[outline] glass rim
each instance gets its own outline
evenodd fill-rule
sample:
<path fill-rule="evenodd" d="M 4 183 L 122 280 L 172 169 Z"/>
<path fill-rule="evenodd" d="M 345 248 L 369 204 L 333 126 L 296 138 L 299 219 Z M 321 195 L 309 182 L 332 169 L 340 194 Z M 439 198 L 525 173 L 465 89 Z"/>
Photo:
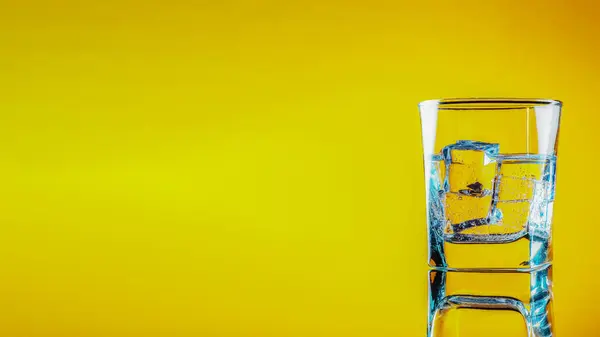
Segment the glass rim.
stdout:
<path fill-rule="evenodd" d="M 519 98 L 487 97 L 483 97 L 481 98 L 447 98 L 426 100 L 421 102 L 418 104 L 420 108 L 432 108 L 434 107 L 441 110 L 509 110 L 552 106 L 561 108 L 563 103 L 559 100 L 536 98 Z"/>

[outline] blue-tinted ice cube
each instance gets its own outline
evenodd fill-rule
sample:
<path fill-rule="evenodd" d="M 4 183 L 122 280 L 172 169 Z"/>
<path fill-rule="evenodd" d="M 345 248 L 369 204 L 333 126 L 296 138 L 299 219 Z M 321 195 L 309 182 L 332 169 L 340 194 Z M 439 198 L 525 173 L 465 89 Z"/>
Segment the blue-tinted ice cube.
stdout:
<path fill-rule="evenodd" d="M 445 203 L 445 215 L 450 226 L 446 228 L 446 234 L 464 232 L 483 234 L 489 231 L 485 228 L 478 230 L 475 228 L 497 223 L 501 217 L 501 213 L 492 211 L 492 194 L 495 176 L 497 172 L 496 160 L 499 150 L 498 144 L 461 140 L 442 149 L 442 155 L 445 165 L 444 190 L 446 194 Z"/>
<path fill-rule="evenodd" d="M 446 167 L 446 174 L 444 182 L 444 188 L 445 192 L 451 192 L 469 196 L 484 197 L 491 194 L 493 187 L 493 181 L 496 174 L 496 157 L 499 151 L 499 144 L 464 140 L 460 140 L 456 143 L 442 148 L 442 154 Z"/>
<path fill-rule="evenodd" d="M 483 152 L 486 156 L 486 160 L 489 160 L 486 164 L 495 159 L 499 152 L 499 144 L 495 143 L 487 143 L 478 141 L 464 140 L 458 140 L 457 143 L 447 146 L 442 149 L 442 154 L 446 163 L 453 162 L 452 151 L 455 150 L 465 150 L 478 151 Z"/>

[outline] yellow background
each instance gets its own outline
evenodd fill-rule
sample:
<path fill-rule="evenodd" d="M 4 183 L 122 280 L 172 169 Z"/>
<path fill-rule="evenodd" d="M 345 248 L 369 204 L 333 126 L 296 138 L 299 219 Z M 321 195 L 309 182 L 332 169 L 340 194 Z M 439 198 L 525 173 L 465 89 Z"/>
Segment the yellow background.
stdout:
<path fill-rule="evenodd" d="M 302 1 L 79 1 L 1 0 L 0 7 L 0 333 L 2 337 L 79 336 L 424 336 L 426 327 L 426 257 L 425 208 L 419 119 L 416 104 L 421 100 L 442 97 L 485 96 L 549 97 L 565 101 L 560 140 L 555 228 L 555 287 L 556 331 L 559 336 L 600 336 L 599 245 L 598 238 L 598 138 L 600 77 L 600 6 L 591 1 L 509 1 L 435 2 L 306 0 Z"/>

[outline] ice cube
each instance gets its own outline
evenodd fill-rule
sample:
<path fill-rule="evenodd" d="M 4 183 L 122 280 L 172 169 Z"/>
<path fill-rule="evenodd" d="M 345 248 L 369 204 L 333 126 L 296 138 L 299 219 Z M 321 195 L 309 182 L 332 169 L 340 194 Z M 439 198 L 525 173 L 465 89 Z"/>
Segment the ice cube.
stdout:
<path fill-rule="evenodd" d="M 445 234 L 459 233 L 469 229 L 491 224 L 498 222 L 501 215 L 499 212 L 490 212 L 492 200 L 491 195 L 482 197 L 466 196 L 456 193 L 447 193 L 445 200 L 445 213 L 448 224 L 445 229 Z"/>
<path fill-rule="evenodd" d="M 442 154 L 446 162 L 458 161 L 462 162 L 464 161 L 453 159 L 453 155 L 452 151 L 457 150 L 483 152 L 486 156 L 486 161 L 484 164 L 486 165 L 492 161 L 494 161 L 499 152 L 499 144 L 495 143 L 488 143 L 476 141 L 466 140 L 460 140 L 456 143 L 447 146 L 442 149 Z"/>
<path fill-rule="evenodd" d="M 498 174 L 496 178 L 496 182 L 494 194 L 494 199 L 500 201 L 532 201 L 536 187 L 540 182 L 541 184 L 547 162 L 529 158 L 526 154 L 520 156 L 512 156 L 505 159 L 501 156 L 499 157 Z"/>
<path fill-rule="evenodd" d="M 469 220 L 481 219 L 482 218 L 487 218 L 491 203 L 491 198 L 490 196 L 479 198 L 467 196 L 463 196 L 459 194 L 450 193 L 446 195 L 445 204 L 447 221 L 448 219 L 451 224 L 459 224 Z"/>
<path fill-rule="evenodd" d="M 457 233 L 474 228 L 490 224 L 496 221 L 495 215 L 491 213 L 493 183 L 496 172 L 496 158 L 499 148 L 498 144 L 461 140 L 442 149 L 442 155 L 445 163 L 444 190 L 446 194 L 445 205 L 445 213 L 448 224 L 445 229 L 445 233 Z"/>
<path fill-rule="evenodd" d="M 543 205 L 546 201 L 550 190 L 548 181 L 548 159 L 542 156 L 525 154 L 519 155 L 498 156 L 498 174 L 495 179 L 492 208 L 492 212 L 497 212 L 503 214 L 498 224 L 506 234 L 515 233 L 528 228 L 534 219 L 541 218 L 545 214 Z"/>
<path fill-rule="evenodd" d="M 495 209 L 502 213 L 501 221 L 498 224 L 502 231 L 502 234 L 516 233 L 526 228 L 529 218 L 531 205 L 529 201 L 502 201 L 495 204 Z"/>
<path fill-rule="evenodd" d="M 499 176 L 497 180 L 494 199 L 500 201 L 531 201 L 533 198 L 536 185 L 537 182 L 533 179 L 505 176 Z"/>
<path fill-rule="evenodd" d="M 496 173 L 496 157 L 500 148 L 498 144 L 461 140 L 456 143 L 443 148 L 442 151 L 447 173 L 444 181 L 444 190 L 447 192 L 459 193 L 466 196 L 483 197 L 490 195 L 493 188 L 493 180 Z"/>

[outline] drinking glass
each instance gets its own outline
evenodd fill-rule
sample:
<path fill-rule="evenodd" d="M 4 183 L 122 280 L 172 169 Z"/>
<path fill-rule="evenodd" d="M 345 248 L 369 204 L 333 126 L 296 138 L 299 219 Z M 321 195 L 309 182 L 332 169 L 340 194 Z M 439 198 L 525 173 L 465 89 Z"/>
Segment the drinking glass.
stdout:
<path fill-rule="evenodd" d="M 429 291 L 428 336 L 445 337 L 507 336 L 516 337 L 552 337 L 552 213 L 555 193 L 557 146 L 562 102 L 556 100 L 538 99 L 471 98 L 431 100 L 419 103 L 422 129 L 426 193 L 429 273 L 428 277 Z"/>

